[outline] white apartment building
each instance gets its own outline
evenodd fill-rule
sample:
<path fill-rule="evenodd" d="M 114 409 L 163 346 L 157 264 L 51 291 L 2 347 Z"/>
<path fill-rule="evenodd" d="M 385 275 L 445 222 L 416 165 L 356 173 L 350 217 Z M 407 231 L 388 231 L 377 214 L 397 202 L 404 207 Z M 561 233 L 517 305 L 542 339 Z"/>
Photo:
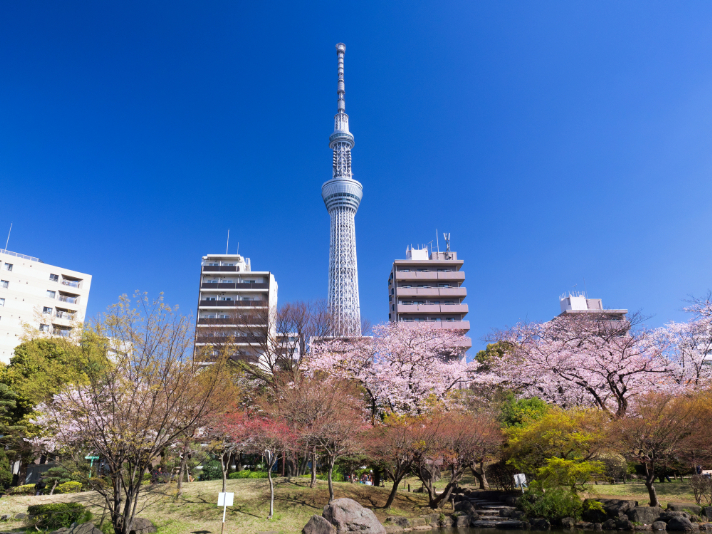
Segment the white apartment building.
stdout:
<path fill-rule="evenodd" d="M 24 329 L 23 325 L 28 324 L 48 334 L 66 336 L 70 333 L 72 324 L 77 321 L 83 321 L 85 317 L 92 277 L 87 274 L 47 264 L 37 258 L 0 249 L 0 361 L 7 363 L 13 355 L 15 347 L 20 344 Z"/>
<path fill-rule="evenodd" d="M 268 335 L 274 340 L 275 321 L 270 319 L 276 311 L 278 287 L 273 274 L 268 271 L 252 271 L 250 259 L 236 254 L 210 254 L 202 257 L 196 329 L 196 348 L 219 345 L 222 339 L 234 337 L 237 353 L 232 357 L 245 359 L 256 363 L 259 359 L 260 348 L 265 346 Z"/>

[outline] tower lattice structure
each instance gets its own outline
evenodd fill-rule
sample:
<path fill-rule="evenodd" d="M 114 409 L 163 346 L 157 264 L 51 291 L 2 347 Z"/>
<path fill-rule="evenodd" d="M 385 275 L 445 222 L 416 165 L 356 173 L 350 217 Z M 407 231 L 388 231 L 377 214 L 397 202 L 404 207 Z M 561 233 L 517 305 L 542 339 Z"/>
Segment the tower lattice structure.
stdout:
<path fill-rule="evenodd" d="M 322 196 L 330 216 L 330 243 L 328 304 L 334 319 L 334 334 L 342 336 L 360 336 L 361 332 L 355 226 L 355 216 L 362 198 L 362 184 L 352 178 L 351 151 L 354 145 L 354 137 L 349 131 L 349 119 L 345 111 L 344 58 L 346 46 L 342 43 L 336 44 L 338 63 L 338 104 L 334 130 L 329 139 L 329 146 L 333 151 L 333 164 L 332 179 L 322 185 Z"/>

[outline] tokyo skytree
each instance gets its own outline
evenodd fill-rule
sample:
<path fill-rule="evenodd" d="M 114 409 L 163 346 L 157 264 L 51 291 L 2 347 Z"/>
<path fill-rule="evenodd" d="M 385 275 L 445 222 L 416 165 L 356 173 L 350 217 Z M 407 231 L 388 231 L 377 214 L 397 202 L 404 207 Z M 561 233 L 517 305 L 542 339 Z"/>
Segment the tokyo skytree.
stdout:
<path fill-rule="evenodd" d="M 333 151 L 333 166 L 332 179 L 322 185 L 322 197 L 330 216 L 330 243 L 328 304 L 335 321 L 334 335 L 345 336 L 360 336 L 361 332 L 355 226 L 355 216 L 362 198 L 362 184 L 352 178 L 351 161 L 351 150 L 354 145 L 354 137 L 349 131 L 348 116 L 345 112 L 344 59 L 346 46 L 342 43 L 336 44 L 338 63 L 338 105 L 335 120 L 334 132 L 329 136 L 329 146 Z"/>

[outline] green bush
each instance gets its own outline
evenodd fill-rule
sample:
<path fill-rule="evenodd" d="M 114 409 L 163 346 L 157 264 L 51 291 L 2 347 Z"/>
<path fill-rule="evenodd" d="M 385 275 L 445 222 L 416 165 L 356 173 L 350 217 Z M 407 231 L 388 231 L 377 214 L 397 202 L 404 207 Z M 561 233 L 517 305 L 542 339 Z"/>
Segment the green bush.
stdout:
<path fill-rule="evenodd" d="M 58 485 L 55 489 L 55 493 L 65 494 L 68 493 L 76 493 L 80 492 L 82 488 L 82 483 L 73 481 L 69 481 Z"/>
<path fill-rule="evenodd" d="M 574 493 L 566 488 L 552 488 L 544 492 L 538 489 L 533 488 L 524 492 L 521 498 L 519 506 L 529 518 L 540 517 L 555 522 L 566 517 L 572 517 L 576 519 L 580 519 L 583 507 L 581 499 Z"/>
<path fill-rule="evenodd" d="M 54 503 L 52 504 L 36 505 L 28 507 L 28 514 L 30 519 L 38 529 L 47 530 L 54 530 L 65 527 L 69 527 L 73 523 L 82 523 L 91 519 L 91 515 L 80 503 Z"/>
<path fill-rule="evenodd" d="M 244 471 L 234 472 L 228 475 L 228 479 L 246 479 L 250 478 L 251 479 L 268 478 L 268 473 L 265 471 L 256 471 L 242 470 Z"/>
<path fill-rule="evenodd" d="M 26 485 L 17 486 L 9 489 L 8 493 L 12 495 L 34 495 L 35 491 L 35 484 L 28 484 Z"/>
<path fill-rule="evenodd" d="M 204 481 L 211 480 L 217 480 L 222 479 L 222 469 L 221 464 L 218 460 L 214 460 L 203 464 L 203 469 L 200 475 L 200 480 Z"/>

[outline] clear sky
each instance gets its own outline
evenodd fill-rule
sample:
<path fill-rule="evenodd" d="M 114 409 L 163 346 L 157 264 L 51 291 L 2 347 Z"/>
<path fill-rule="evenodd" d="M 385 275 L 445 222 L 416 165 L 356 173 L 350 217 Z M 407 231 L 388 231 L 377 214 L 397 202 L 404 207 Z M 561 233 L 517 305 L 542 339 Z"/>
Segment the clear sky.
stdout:
<path fill-rule="evenodd" d="M 345 42 L 346 109 L 356 141 L 353 156 L 354 177 L 364 185 L 364 198 L 356 219 L 362 315 L 375 323 L 387 320 L 387 279 L 393 258 L 404 258 L 406 245 L 434 241 L 436 229 L 452 233 L 452 247 L 464 261 L 474 348 L 488 331 L 524 320 L 546 320 L 559 312 L 558 296 L 582 288 L 609 307 L 643 310 L 652 326 L 683 317 L 684 298 L 712 289 L 712 178 L 712 2 L 632 1 L 186 2 L 3 1 L 0 13 L 0 235 L 14 223 L 9 249 L 94 275 L 88 314 L 95 315 L 123 294 L 145 289 L 194 314 L 201 255 L 225 251 L 227 229 L 231 231 L 230 249 L 251 258 L 254 270 L 273 270 L 278 282 L 280 302 L 327 297 L 329 218 L 320 195 L 320 185 L 331 177 L 330 135 L 336 110 L 336 42 Z"/>

